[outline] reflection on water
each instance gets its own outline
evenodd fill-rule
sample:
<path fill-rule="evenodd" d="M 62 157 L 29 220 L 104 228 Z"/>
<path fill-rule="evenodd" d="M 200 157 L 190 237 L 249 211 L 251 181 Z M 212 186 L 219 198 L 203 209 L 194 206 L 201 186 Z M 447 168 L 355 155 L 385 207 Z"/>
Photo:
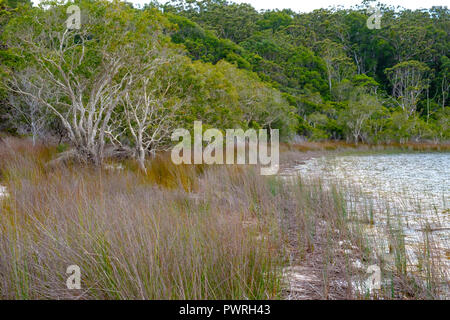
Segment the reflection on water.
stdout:
<path fill-rule="evenodd" d="M 358 203 L 374 211 L 375 228 L 368 227 L 366 232 L 379 234 L 389 219 L 396 218 L 401 224 L 408 252 L 423 243 L 424 231 L 432 234 L 444 263 L 449 264 L 450 222 L 450 153 L 421 153 L 419 154 L 390 154 L 355 156 L 343 156 L 313 159 L 295 168 L 298 173 L 305 177 L 319 177 L 326 182 L 335 182 L 361 191 L 361 195 L 348 195 L 353 210 L 358 211 Z M 370 205 L 366 202 L 370 198 Z"/>

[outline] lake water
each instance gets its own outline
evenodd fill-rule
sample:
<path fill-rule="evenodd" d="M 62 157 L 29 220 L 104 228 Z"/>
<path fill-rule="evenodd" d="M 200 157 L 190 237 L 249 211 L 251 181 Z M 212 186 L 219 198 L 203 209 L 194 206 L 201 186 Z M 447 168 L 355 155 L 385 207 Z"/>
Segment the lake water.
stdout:
<path fill-rule="evenodd" d="M 407 205 L 418 201 L 430 209 L 447 209 L 450 202 L 450 153 L 431 153 L 429 154 L 402 154 L 359 156 L 347 156 L 328 158 L 316 158 L 296 168 L 300 173 L 310 175 L 318 174 L 326 180 L 335 180 L 360 187 L 362 191 L 371 194 L 381 195 L 394 200 L 400 201 L 399 205 Z"/>
<path fill-rule="evenodd" d="M 401 223 L 407 249 L 410 252 L 419 245 L 423 243 L 424 230 L 431 231 L 441 258 L 445 265 L 450 265 L 450 174 L 450 153 L 408 153 L 406 154 L 385 154 L 326 157 L 309 160 L 305 164 L 295 167 L 295 171 L 303 177 L 320 177 L 325 183 L 329 182 L 338 183 L 358 192 L 354 195 L 346 195 L 351 197 L 352 209 L 358 211 L 358 200 L 364 201 L 364 205 L 367 210 L 367 198 L 373 207 L 375 226 L 368 226 L 367 232 L 382 235 L 389 217 L 389 222 L 394 218 Z M 413 264 L 415 259 L 411 258 Z"/>

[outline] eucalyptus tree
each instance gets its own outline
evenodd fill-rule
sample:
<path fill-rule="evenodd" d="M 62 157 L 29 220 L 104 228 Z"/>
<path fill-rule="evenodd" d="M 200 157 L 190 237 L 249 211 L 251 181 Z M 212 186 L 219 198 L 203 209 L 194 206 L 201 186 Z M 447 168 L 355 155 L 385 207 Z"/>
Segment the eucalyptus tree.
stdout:
<path fill-rule="evenodd" d="M 391 68 L 385 70 L 386 74 L 392 85 L 392 95 L 399 100 L 401 108 L 410 116 L 415 113 L 420 96 L 429 84 L 428 76 L 430 72 L 430 68 L 425 65 L 426 64 L 413 60 L 400 63 Z"/>
<path fill-rule="evenodd" d="M 441 102 L 442 110 L 444 110 L 448 102 L 448 100 L 450 89 L 450 59 L 446 56 L 442 56 L 441 59 L 441 70 L 438 76 L 438 84 L 441 97 Z"/>
<path fill-rule="evenodd" d="M 382 112 L 382 106 L 377 97 L 358 90 L 356 90 L 352 95 L 348 102 L 348 106 L 342 111 L 339 120 L 346 128 L 348 132 L 347 141 L 350 136 L 354 142 L 357 143 L 364 138 L 363 133 L 367 128 L 373 114 Z"/>
<path fill-rule="evenodd" d="M 218 65 L 226 77 L 231 81 L 237 92 L 239 108 L 242 113 L 243 124 L 247 127 L 257 126 L 264 128 L 276 128 L 277 124 L 281 127 L 278 129 L 289 131 L 289 127 L 293 125 L 293 117 L 292 115 L 295 111 L 283 97 L 281 93 L 265 83 L 261 82 L 256 74 L 243 70 L 236 69 L 234 66 L 222 61 Z"/>
<path fill-rule="evenodd" d="M 170 144 L 171 133 L 183 122 L 178 119 L 182 107 L 186 105 L 189 96 L 180 84 L 179 78 L 184 75 L 186 59 L 171 50 L 167 49 L 154 52 L 147 50 L 133 62 L 128 78 L 130 88 L 122 98 L 125 125 L 133 143 L 134 155 L 141 169 L 146 172 L 145 161 L 147 155 L 153 155 L 159 151 L 165 150 Z M 121 143 L 120 137 L 114 137 L 113 142 Z"/>
<path fill-rule="evenodd" d="M 344 48 L 341 44 L 334 42 L 328 39 L 318 42 L 317 46 L 319 49 L 320 54 L 322 58 L 325 62 L 330 93 L 331 93 L 334 82 L 338 83 L 347 78 L 351 78 L 355 74 L 356 70 L 355 66 L 350 58 L 346 54 Z"/>
<path fill-rule="evenodd" d="M 34 97 L 40 93 L 35 92 L 36 88 L 31 86 L 31 82 L 27 80 L 31 77 L 35 70 L 27 68 L 21 76 L 22 83 L 20 85 L 25 91 L 32 93 L 29 95 L 20 95 L 10 94 L 8 98 L 9 110 L 7 117 L 9 119 L 9 123 L 21 134 L 31 134 L 33 145 L 35 145 L 38 139 L 42 139 L 49 132 L 48 128 L 51 118 L 48 109 L 40 105 L 40 101 Z"/>
<path fill-rule="evenodd" d="M 80 29 L 68 27 L 66 22 L 69 3 L 63 5 L 56 2 L 43 3 L 37 8 L 25 8 L 20 16 L 13 18 L 5 29 L 7 43 L 15 59 L 24 61 L 28 67 L 32 66 L 36 72 L 32 75 L 24 77 L 23 73 L 13 70 L 12 78 L 7 85 L 8 89 L 16 94 L 31 97 L 58 117 L 66 131 L 69 138 L 81 160 L 99 165 L 104 159 L 108 133 L 118 130 L 112 118 L 121 100 L 133 84 L 129 80 L 129 64 L 133 56 L 137 54 L 134 50 L 139 44 L 151 46 L 163 46 L 164 40 L 162 34 L 163 20 L 157 12 L 152 10 L 138 11 L 119 1 L 101 1 L 77 1 L 77 5 L 81 10 L 81 24 Z"/>
<path fill-rule="evenodd" d="M 229 39 L 237 43 L 244 41 L 252 35 L 257 29 L 257 23 L 260 19 L 258 12 L 251 5 L 244 3 L 240 4 L 231 2 L 224 0 L 216 0 L 194 1 L 179 0 L 173 1 L 164 8 L 169 9 L 173 9 L 178 13 L 183 15 L 209 29 L 215 31 L 216 35 L 222 38 Z"/>

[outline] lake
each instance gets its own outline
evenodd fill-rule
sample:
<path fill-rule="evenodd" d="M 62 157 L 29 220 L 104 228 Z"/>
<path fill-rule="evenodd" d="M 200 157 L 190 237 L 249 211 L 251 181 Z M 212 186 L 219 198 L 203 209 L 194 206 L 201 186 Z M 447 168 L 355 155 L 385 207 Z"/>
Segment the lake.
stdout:
<path fill-rule="evenodd" d="M 358 211 L 358 204 L 373 209 L 375 222 L 373 226 L 367 226 L 367 233 L 379 235 L 382 240 L 387 221 L 397 220 L 401 224 L 408 252 L 412 251 L 416 246 L 423 244 L 424 230 L 432 234 L 441 257 L 445 265 L 449 264 L 450 258 L 450 153 L 406 153 L 402 154 L 384 154 L 333 156 L 312 159 L 301 165 L 295 167 L 295 171 L 303 177 L 320 178 L 326 183 L 331 182 L 343 185 L 345 190 L 358 191 L 346 195 L 349 199 L 350 210 Z M 414 258 L 411 258 L 411 264 L 414 264 Z"/>

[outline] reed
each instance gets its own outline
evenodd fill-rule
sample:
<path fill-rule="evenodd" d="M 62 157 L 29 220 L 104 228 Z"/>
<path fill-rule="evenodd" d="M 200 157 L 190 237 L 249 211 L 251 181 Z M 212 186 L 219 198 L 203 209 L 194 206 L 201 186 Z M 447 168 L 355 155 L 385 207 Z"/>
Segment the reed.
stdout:
<path fill-rule="evenodd" d="M 397 225 L 391 223 L 391 249 L 396 258 L 394 268 L 380 255 L 375 254 L 382 245 L 367 236 L 364 229 L 376 219 L 369 204 L 362 207 L 349 201 L 348 192 L 358 193 L 338 185 L 329 186 L 319 180 L 269 178 L 260 176 L 255 168 L 240 166 L 174 166 L 165 154 L 151 160 L 146 173 L 141 172 L 132 161 L 124 161 L 122 170 L 108 170 L 70 164 L 49 167 L 47 163 L 58 152 L 56 147 L 33 146 L 24 140 L 6 138 L 0 144 L 0 183 L 8 188 L 9 197 L 0 201 L 0 299 L 265 299 L 300 298 L 304 299 L 425 298 L 439 298 L 442 293 L 440 286 L 448 276 L 436 260 L 432 236 L 428 237 L 423 250 L 417 252 L 424 277 L 409 275 L 405 267 L 408 263 L 401 233 L 395 233 Z M 386 281 L 379 292 L 367 294 L 358 290 L 356 285 L 367 277 L 363 268 L 354 265 L 358 262 L 363 265 L 380 264 Z M 67 290 L 66 285 L 68 265 L 77 265 L 81 268 L 82 290 Z"/>

